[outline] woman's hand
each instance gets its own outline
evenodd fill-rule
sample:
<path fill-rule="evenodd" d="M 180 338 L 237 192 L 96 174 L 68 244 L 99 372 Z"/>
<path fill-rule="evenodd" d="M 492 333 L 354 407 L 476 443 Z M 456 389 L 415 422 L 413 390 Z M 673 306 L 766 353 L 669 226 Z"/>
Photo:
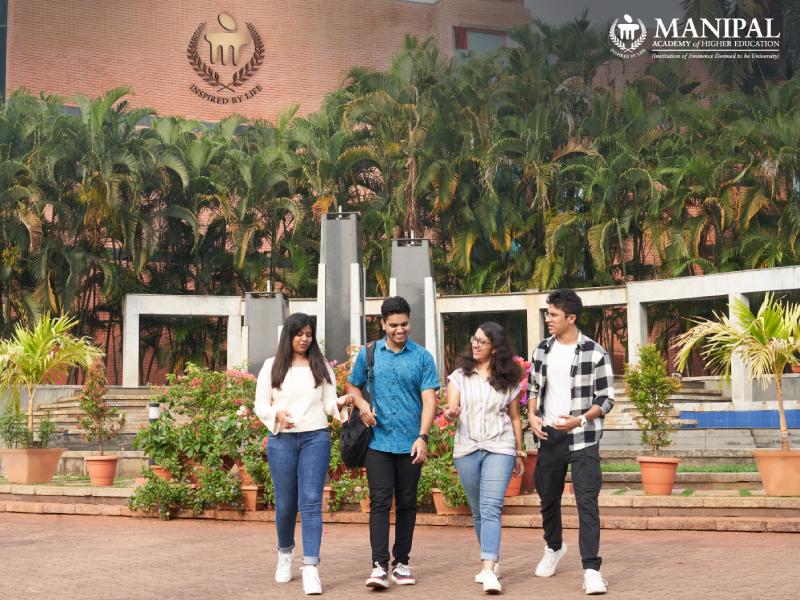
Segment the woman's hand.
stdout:
<path fill-rule="evenodd" d="M 337 398 L 337 406 L 338 410 L 342 410 L 346 406 L 351 407 L 354 403 L 354 397 L 350 394 L 346 394 Z"/>
<path fill-rule="evenodd" d="M 285 429 L 294 429 L 295 425 L 291 415 L 287 410 L 281 410 L 276 413 L 276 421 L 280 426 Z"/>
<path fill-rule="evenodd" d="M 524 472 L 524 463 L 522 457 L 516 457 L 515 467 L 511 473 L 515 476 L 521 476 Z"/>
<path fill-rule="evenodd" d="M 450 405 L 448 404 L 445 408 L 443 412 L 444 417 L 451 421 L 458 419 L 459 415 L 460 415 L 461 409 L 460 405 Z"/>

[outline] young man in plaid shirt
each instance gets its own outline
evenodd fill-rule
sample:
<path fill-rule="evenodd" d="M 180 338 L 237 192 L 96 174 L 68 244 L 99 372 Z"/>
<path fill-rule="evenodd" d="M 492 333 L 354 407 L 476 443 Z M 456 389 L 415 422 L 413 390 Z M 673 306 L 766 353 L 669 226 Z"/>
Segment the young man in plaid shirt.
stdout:
<path fill-rule="evenodd" d="M 606 351 L 577 328 L 576 323 L 582 311 L 582 302 L 573 289 L 560 289 L 547 296 L 547 312 L 545 318 L 550 335 L 538 345 L 532 358 L 532 396 L 538 399 L 536 415 L 530 418 L 532 430 L 540 445 L 534 478 L 537 491 L 540 497 L 546 551 L 535 571 L 536 576 L 551 577 L 568 548 L 562 539 L 561 500 L 568 465 L 571 465 L 572 479 L 579 518 L 579 545 L 584 571 L 584 589 L 587 594 L 602 594 L 607 592 L 607 582 L 601 577 L 599 549 L 600 531 L 598 498 L 602 482 L 599 452 L 599 442 L 602 435 L 604 417 L 613 407 L 613 376 L 610 359 Z"/>

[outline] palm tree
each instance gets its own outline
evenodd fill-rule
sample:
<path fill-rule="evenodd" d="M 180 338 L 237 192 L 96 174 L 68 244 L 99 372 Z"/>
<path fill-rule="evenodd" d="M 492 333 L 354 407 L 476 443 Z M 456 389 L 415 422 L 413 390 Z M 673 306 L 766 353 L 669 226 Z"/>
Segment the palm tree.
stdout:
<path fill-rule="evenodd" d="M 103 356 L 102 351 L 94 346 L 88 338 L 76 338 L 68 332 L 77 325 L 77 320 L 66 315 L 55 318 L 46 313 L 30 330 L 19 323 L 10 339 L 0 340 L 0 389 L 16 397 L 15 412 L 19 414 L 19 400 L 18 393 L 21 387 L 27 390 L 28 398 L 27 427 L 32 434 L 36 391 L 40 385 L 51 382 L 69 368 L 78 367 L 88 369 L 93 362 Z"/>
<path fill-rule="evenodd" d="M 737 324 L 724 315 L 716 314 L 716 320 L 698 320 L 696 325 L 676 339 L 675 348 L 679 349 L 678 368 L 683 370 L 694 347 L 700 345 L 705 346 L 701 353 L 710 368 L 729 377 L 732 360 L 736 357 L 743 361 L 751 378 L 758 379 L 764 389 L 774 377 L 777 394 L 780 428 L 780 442 L 782 450 L 789 450 L 789 439 L 783 401 L 782 376 L 786 366 L 800 363 L 800 304 L 788 304 L 775 300 L 773 293 L 768 292 L 756 316 L 741 300 L 735 300 L 732 307 Z"/>

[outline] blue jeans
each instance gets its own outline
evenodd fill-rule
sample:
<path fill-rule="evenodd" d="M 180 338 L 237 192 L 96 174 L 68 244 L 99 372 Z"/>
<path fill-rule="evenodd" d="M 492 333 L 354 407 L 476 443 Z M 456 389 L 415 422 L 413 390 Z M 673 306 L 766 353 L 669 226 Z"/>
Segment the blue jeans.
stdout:
<path fill-rule="evenodd" d="M 501 454 L 478 450 L 463 457 L 455 458 L 454 463 L 458 472 L 472 512 L 474 527 L 481 549 L 481 560 L 497 561 L 499 557 L 501 534 L 501 516 L 505 492 L 508 486 L 516 461 L 515 456 Z"/>
<path fill-rule="evenodd" d="M 290 552 L 295 546 L 295 531 L 298 509 L 301 515 L 302 528 L 303 560 L 305 564 L 315 565 L 320 562 L 320 549 L 322 533 L 322 496 L 325 479 L 330 463 L 331 444 L 329 431 L 324 429 L 309 432 L 269 434 L 267 456 L 275 490 L 276 522 L 279 552 Z"/>

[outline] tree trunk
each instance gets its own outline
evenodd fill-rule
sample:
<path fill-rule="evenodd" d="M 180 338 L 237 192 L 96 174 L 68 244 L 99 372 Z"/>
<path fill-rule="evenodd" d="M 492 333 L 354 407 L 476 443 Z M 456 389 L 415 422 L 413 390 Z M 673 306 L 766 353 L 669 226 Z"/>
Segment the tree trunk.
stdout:
<path fill-rule="evenodd" d="M 783 400 L 782 389 L 782 372 L 776 371 L 775 376 L 778 403 L 780 432 L 780 442 L 781 450 L 790 450 L 789 438 Z"/>

